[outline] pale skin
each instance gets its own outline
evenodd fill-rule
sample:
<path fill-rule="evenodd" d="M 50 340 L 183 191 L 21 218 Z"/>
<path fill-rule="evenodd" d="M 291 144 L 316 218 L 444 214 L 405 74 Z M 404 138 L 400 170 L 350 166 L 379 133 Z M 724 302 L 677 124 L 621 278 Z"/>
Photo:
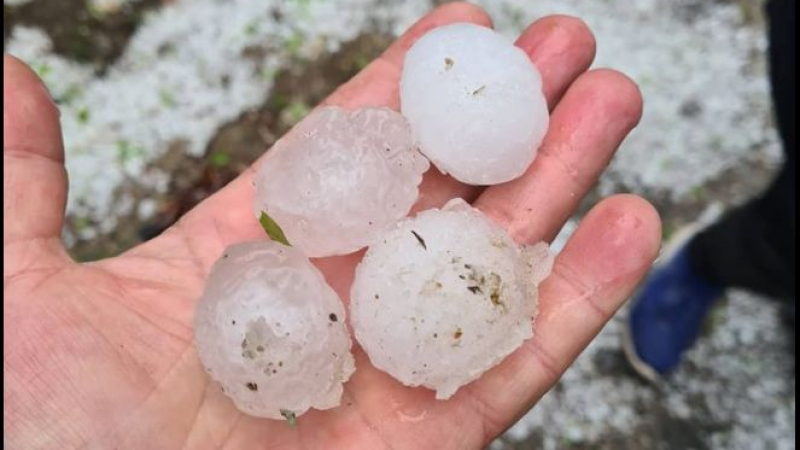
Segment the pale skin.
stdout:
<path fill-rule="evenodd" d="M 540 310 L 533 338 L 485 376 L 459 390 L 450 401 L 436 401 L 432 392 L 422 388 L 407 388 L 372 367 L 363 352 L 355 346 L 357 370 L 346 386 L 340 408 L 305 413 L 294 428 L 281 421 L 257 419 L 240 414 L 203 371 L 193 346 L 191 322 L 194 303 L 201 294 L 206 273 L 225 246 L 238 241 L 266 238 L 252 214 L 252 169 L 194 209 L 162 235 L 117 257 L 83 265 L 71 261 L 60 239 L 67 193 L 58 112 L 33 72 L 17 59 L 6 56 L 4 74 L 4 442 L 15 449 L 480 449 L 536 404 L 628 297 L 656 257 L 660 242 L 660 219 L 650 204 L 634 195 L 620 195 L 604 199 L 588 213 L 556 261 L 553 274 L 541 285 Z M 426 175 L 417 209 L 438 206 L 456 195 L 469 200 L 523 244 L 552 239 L 596 180 L 623 139 L 641 117 L 642 99 L 634 83 L 614 70 L 587 70 L 595 53 L 595 39 L 583 23 L 575 18 L 552 16 L 533 22 L 516 41 L 539 67 L 552 115 L 551 126 L 539 156 L 521 179 L 485 189 L 466 186 L 433 171 Z M 448 3 L 425 16 L 373 63 L 325 101 L 348 108 L 381 105 L 399 108 L 398 83 L 404 52 L 426 29 L 464 20 L 491 27 L 490 18 L 475 5 Z M 344 301 L 358 255 L 316 261 Z"/>

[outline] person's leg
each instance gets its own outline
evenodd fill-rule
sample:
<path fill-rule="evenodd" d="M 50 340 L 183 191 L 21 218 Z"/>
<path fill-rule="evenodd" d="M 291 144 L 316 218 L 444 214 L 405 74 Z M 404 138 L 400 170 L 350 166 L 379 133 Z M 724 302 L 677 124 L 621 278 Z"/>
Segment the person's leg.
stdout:
<path fill-rule="evenodd" d="M 776 117 L 786 159 L 781 172 L 764 194 L 730 213 L 720 221 L 699 234 L 692 242 L 689 249 L 691 262 L 699 274 L 711 282 L 727 287 L 742 287 L 773 298 L 795 301 L 795 205 L 796 111 L 795 0 L 773 0 L 768 5 L 770 20 L 770 73 Z"/>
<path fill-rule="evenodd" d="M 733 211 L 721 220 L 700 233 L 689 245 L 690 261 L 696 273 L 709 282 L 725 287 L 741 287 L 772 298 L 793 301 L 795 294 L 795 254 L 794 191 L 795 187 L 794 166 L 786 164 L 779 176 L 764 195 Z"/>
<path fill-rule="evenodd" d="M 677 366 L 683 353 L 698 336 L 703 321 L 713 303 L 727 287 L 743 287 L 768 296 L 794 301 L 795 289 L 794 273 L 795 263 L 795 119 L 795 0 L 772 0 L 768 7 L 770 18 L 770 56 L 772 89 L 778 125 L 787 158 L 779 175 L 764 194 L 728 214 L 721 220 L 665 256 L 664 260 L 651 274 L 635 297 L 630 315 L 625 351 L 639 373 L 652 378 L 668 373 Z"/>
<path fill-rule="evenodd" d="M 770 22 L 769 37 L 770 78 L 778 128 L 788 158 L 794 163 L 796 152 L 796 18 L 796 0 L 771 0 L 767 6 L 767 10 Z"/>

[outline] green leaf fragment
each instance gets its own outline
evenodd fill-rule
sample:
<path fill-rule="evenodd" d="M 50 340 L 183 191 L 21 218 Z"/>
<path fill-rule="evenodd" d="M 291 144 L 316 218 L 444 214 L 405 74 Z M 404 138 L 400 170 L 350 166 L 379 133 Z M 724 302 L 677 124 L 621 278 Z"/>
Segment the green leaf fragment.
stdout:
<path fill-rule="evenodd" d="M 290 103 L 287 107 L 287 115 L 290 122 L 294 124 L 298 123 L 305 117 L 310 113 L 311 109 L 308 105 L 300 101 L 296 101 Z"/>
<path fill-rule="evenodd" d="M 257 21 L 253 21 L 247 25 L 244 31 L 245 35 L 248 36 L 253 36 L 258 30 L 258 25 L 259 25 Z"/>
<path fill-rule="evenodd" d="M 231 161 L 231 157 L 228 153 L 220 152 L 214 152 L 209 159 L 212 166 L 219 168 L 223 168 L 229 165 Z"/>
<path fill-rule="evenodd" d="M 169 108 L 173 108 L 177 106 L 177 102 L 172 92 L 166 89 L 159 90 L 159 97 L 160 101 L 164 106 Z"/>
<path fill-rule="evenodd" d="M 278 224 L 264 211 L 262 211 L 259 220 L 263 228 L 271 240 L 275 241 L 287 246 L 291 246 L 282 230 Z"/>
<path fill-rule="evenodd" d="M 126 164 L 132 160 L 136 158 L 142 158 L 146 154 L 145 149 L 137 145 L 132 144 L 128 141 L 124 139 L 117 141 L 117 160 L 122 164 Z"/>
<path fill-rule="evenodd" d="M 87 229 L 92 225 L 87 217 L 74 216 L 71 221 L 75 231 L 79 232 Z"/>
<path fill-rule="evenodd" d="M 279 92 L 273 94 L 270 100 L 271 106 L 277 110 L 281 110 L 285 108 L 289 105 L 290 101 L 289 97 L 286 94 Z"/>
<path fill-rule="evenodd" d="M 77 112 L 77 116 L 78 122 L 82 124 L 86 124 L 89 120 L 90 116 L 88 108 L 84 107 L 81 107 Z"/>
<path fill-rule="evenodd" d="M 97 20 L 102 20 L 106 17 L 106 12 L 97 6 L 92 2 L 87 2 L 86 7 L 87 11 L 91 17 Z"/>
<path fill-rule="evenodd" d="M 265 81 L 273 81 L 276 77 L 278 73 L 277 69 L 273 68 L 264 68 L 260 70 L 260 75 L 262 80 Z"/>
<path fill-rule="evenodd" d="M 281 415 L 285 418 L 288 423 L 290 427 L 292 427 L 296 426 L 297 422 L 296 414 L 293 412 L 288 410 L 282 409 L 280 411 Z"/>
<path fill-rule="evenodd" d="M 296 33 L 284 41 L 284 46 L 286 53 L 290 56 L 297 56 L 299 52 L 303 46 L 305 40 L 303 35 L 299 33 Z"/>
<path fill-rule="evenodd" d="M 370 63 L 370 59 L 367 55 L 360 53 L 354 57 L 353 63 L 354 67 L 358 70 L 360 70 L 364 68 Z"/>
<path fill-rule="evenodd" d="M 80 87 L 76 85 L 72 85 L 59 97 L 55 98 L 56 103 L 68 105 L 83 95 L 82 91 Z"/>

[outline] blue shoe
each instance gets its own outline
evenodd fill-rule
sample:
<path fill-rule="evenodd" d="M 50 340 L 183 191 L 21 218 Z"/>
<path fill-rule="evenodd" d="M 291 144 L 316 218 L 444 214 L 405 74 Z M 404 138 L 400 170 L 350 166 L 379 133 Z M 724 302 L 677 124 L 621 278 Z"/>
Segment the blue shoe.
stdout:
<path fill-rule="evenodd" d="M 695 233 L 681 240 L 675 251 L 666 252 L 664 260 L 656 264 L 648 277 L 633 298 L 633 304 L 628 319 L 628 328 L 623 337 L 623 347 L 630 363 L 638 373 L 653 382 L 659 382 L 662 377 L 675 369 L 678 365 L 684 352 L 689 349 L 699 335 L 704 321 L 712 305 L 725 292 L 722 287 L 705 281 L 696 274 L 691 266 L 686 243 Z"/>

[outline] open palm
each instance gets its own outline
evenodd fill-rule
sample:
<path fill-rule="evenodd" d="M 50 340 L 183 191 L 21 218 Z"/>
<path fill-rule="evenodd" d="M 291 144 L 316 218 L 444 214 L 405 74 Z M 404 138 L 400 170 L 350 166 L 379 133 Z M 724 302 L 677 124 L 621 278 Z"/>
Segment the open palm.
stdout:
<path fill-rule="evenodd" d="M 197 207 L 161 236 L 118 257 L 87 264 L 71 262 L 59 238 L 66 198 L 66 178 L 57 112 L 41 83 L 25 65 L 6 55 L 4 77 L 4 374 L 4 441 L 15 449 L 59 448 L 116 449 L 480 449 L 527 411 L 553 384 L 627 297 L 655 257 L 660 240 L 659 219 L 649 203 L 632 196 L 613 196 L 593 208 L 557 259 L 552 276 L 541 286 L 540 311 L 533 337 L 501 364 L 461 390 L 449 401 L 436 401 L 431 390 L 405 387 L 372 367 L 362 351 L 355 347 L 357 371 L 346 385 L 341 407 L 327 411 L 309 411 L 293 429 L 283 422 L 252 418 L 239 413 L 203 372 L 192 343 L 191 314 L 211 264 L 232 242 L 265 238 L 250 210 L 253 194 L 250 170 Z M 595 53 L 593 36 L 581 21 L 557 15 L 533 23 L 517 41 L 539 67 L 552 114 L 551 127 L 538 158 L 522 178 L 483 190 L 463 185 L 432 170 L 425 177 L 416 210 L 440 205 L 456 195 L 472 202 L 522 243 L 552 239 L 596 180 L 617 147 L 641 116 L 641 98 L 633 82 L 611 70 L 586 71 Z M 490 20 L 477 6 L 448 3 L 422 19 L 365 70 L 331 96 L 325 103 L 349 107 L 382 105 L 398 108 L 398 80 L 405 50 L 425 31 L 450 22 L 467 21 L 490 26 Z M 359 254 L 316 261 L 334 287 L 345 300 Z"/>

